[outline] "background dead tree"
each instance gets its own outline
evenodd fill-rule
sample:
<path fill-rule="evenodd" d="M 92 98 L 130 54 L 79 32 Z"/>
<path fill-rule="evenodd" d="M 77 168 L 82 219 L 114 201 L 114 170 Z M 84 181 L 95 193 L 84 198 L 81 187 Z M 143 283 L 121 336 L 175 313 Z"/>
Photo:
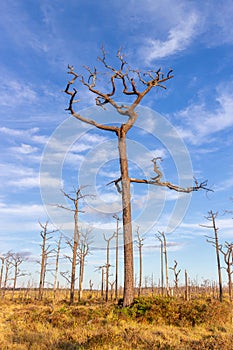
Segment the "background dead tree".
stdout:
<path fill-rule="evenodd" d="M 190 295 L 189 284 L 189 280 L 187 270 L 185 270 L 185 300 L 188 301 L 190 300 Z"/>
<path fill-rule="evenodd" d="M 223 295 L 222 276 L 221 270 L 220 255 L 220 247 L 219 243 L 218 232 L 219 228 L 216 225 L 216 219 L 218 215 L 218 212 L 215 212 L 215 214 L 212 210 L 208 212 L 208 216 L 204 217 L 213 224 L 209 225 L 199 225 L 205 228 L 213 229 L 214 233 L 214 237 L 209 236 L 205 236 L 207 237 L 207 242 L 213 244 L 211 245 L 215 247 L 217 262 L 218 275 L 219 293 L 219 299 L 221 303 L 223 300 Z"/>
<path fill-rule="evenodd" d="M 53 251 L 50 244 L 47 242 L 53 238 L 53 236 L 50 236 L 55 232 L 57 232 L 57 230 L 52 230 L 48 231 L 48 226 L 49 222 L 48 221 L 43 225 L 40 221 L 39 224 L 42 229 L 40 233 L 41 239 L 42 237 L 41 252 L 40 271 L 39 289 L 38 294 L 38 300 L 42 300 L 43 296 L 46 272 L 48 262 L 48 258 L 49 256 Z"/>
<path fill-rule="evenodd" d="M 0 291 L 2 288 L 3 275 L 5 262 L 5 257 L 6 256 L 2 255 L 0 257 L 1 262 L 0 277 Z"/>
<path fill-rule="evenodd" d="M 105 278 L 104 277 L 105 273 L 106 265 L 102 265 L 98 267 L 97 270 L 101 270 L 101 298 L 103 301 L 104 297 L 104 282 Z"/>
<path fill-rule="evenodd" d="M 118 298 L 118 273 L 119 255 L 119 221 L 120 219 L 116 214 L 112 216 L 114 217 L 112 218 L 116 219 L 116 230 L 115 234 L 116 242 L 115 261 L 115 299 L 117 302 Z"/>
<path fill-rule="evenodd" d="M 83 282 L 84 276 L 84 272 L 85 260 L 86 256 L 90 253 L 90 230 L 86 229 L 85 233 L 81 232 L 80 240 L 78 249 L 79 269 L 79 281 L 78 300 L 80 301 L 82 298 Z"/>
<path fill-rule="evenodd" d="M 75 118 L 82 122 L 92 125 L 99 129 L 112 132 L 117 135 L 120 167 L 120 177 L 110 182 L 115 184 L 122 197 L 123 223 L 124 251 L 124 288 L 123 305 L 127 306 L 132 304 L 134 296 L 134 277 L 133 254 L 133 241 L 132 232 L 130 183 L 143 183 L 161 186 L 180 192 L 184 192 L 188 193 L 202 189 L 206 189 L 207 182 L 205 181 L 199 184 L 195 179 L 195 185 L 187 188 L 182 188 L 167 181 L 162 181 L 162 174 L 159 170 L 156 162 L 159 158 L 153 158 L 154 168 L 157 176 L 150 179 L 137 179 L 129 176 L 128 166 L 127 145 L 126 140 L 128 131 L 132 128 L 138 118 L 138 114 L 135 110 L 147 94 L 155 87 L 166 89 L 165 82 L 173 78 L 171 69 L 166 75 L 160 69 L 156 70 L 149 70 L 144 73 L 130 68 L 120 50 L 116 53 L 119 63 L 119 67 L 115 68 L 107 63 L 105 50 L 102 47 L 102 55 L 99 60 L 108 74 L 110 73 L 110 92 L 103 92 L 97 87 L 99 74 L 96 68 L 84 67 L 87 73 L 86 77 L 75 72 L 74 67 L 68 66 L 68 73 L 71 77 L 66 86 L 65 93 L 70 96 L 69 105 L 67 109 Z M 116 110 L 124 119 L 120 126 L 99 123 L 95 120 L 84 117 L 75 110 L 75 103 L 78 103 L 77 96 L 78 91 L 74 84 L 79 82 L 87 88 L 95 97 L 96 105 L 103 108 L 108 104 Z M 124 96 L 132 99 L 131 105 L 119 104 L 114 99 L 117 95 L 118 86 L 122 86 L 121 93 Z"/>
<path fill-rule="evenodd" d="M 110 264 L 110 256 L 109 258 L 110 252 L 110 244 L 111 240 L 115 237 L 115 233 L 114 231 L 113 235 L 108 238 L 106 238 L 105 234 L 103 234 L 104 238 L 104 239 L 107 243 L 106 250 L 106 277 L 105 294 L 105 300 L 107 303 L 108 299 L 109 283 L 109 269 L 111 265 Z"/>
<path fill-rule="evenodd" d="M 164 252 L 163 244 L 163 240 L 160 235 L 161 234 L 155 234 L 155 236 L 160 242 L 160 266 L 161 282 L 161 286 L 162 296 L 164 293 L 164 262 L 163 264 L 164 258 L 163 256 Z"/>
<path fill-rule="evenodd" d="M 62 233 L 56 243 L 56 248 L 54 248 L 54 251 L 56 255 L 55 258 L 55 268 L 54 275 L 53 292 L 53 296 L 54 300 L 56 299 L 56 295 L 58 286 L 58 282 L 59 266 L 60 253 L 61 249 Z"/>
<path fill-rule="evenodd" d="M 13 274 L 13 278 L 12 295 L 12 300 L 14 300 L 14 295 L 17 283 L 18 278 L 26 275 L 26 273 L 25 272 L 20 270 L 20 266 L 26 259 L 24 256 L 19 253 L 12 253 L 11 258 L 11 263 L 13 267 L 14 271 Z"/>
<path fill-rule="evenodd" d="M 163 252 L 164 256 L 165 270 L 166 292 L 168 296 L 169 294 L 169 280 L 168 269 L 168 265 L 167 248 L 167 243 L 165 233 L 163 232 L 158 231 L 158 233 L 160 236 L 160 237 L 163 241 Z"/>
<path fill-rule="evenodd" d="M 225 242 L 224 246 L 225 248 L 225 252 L 222 246 L 220 245 L 219 249 L 221 253 L 222 253 L 224 257 L 224 261 L 226 265 L 226 269 L 228 278 L 228 285 L 229 299 L 231 303 L 232 301 L 232 276 L 233 272 L 232 268 L 233 264 L 233 243 L 231 243 Z"/>
<path fill-rule="evenodd" d="M 170 267 L 171 271 L 172 269 L 174 273 L 174 278 L 175 288 L 177 291 L 178 287 L 178 283 L 179 279 L 178 277 L 181 271 L 181 270 L 180 268 L 177 272 L 177 266 L 178 264 L 176 260 L 174 260 L 174 267 Z"/>
<path fill-rule="evenodd" d="M 90 278 L 89 283 L 90 297 L 91 299 L 92 297 L 93 286 L 94 284 Z"/>
<path fill-rule="evenodd" d="M 6 290 L 7 288 L 7 284 L 10 278 L 10 273 L 13 266 L 12 263 L 12 252 L 10 251 L 5 254 L 3 254 L 4 260 L 4 262 L 3 267 L 4 267 L 2 279 L 3 279 L 3 284 L 1 292 L 2 292 L 1 297 L 3 299 L 4 299 Z"/>
<path fill-rule="evenodd" d="M 143 271 L 142 262 L 142 252 L 143 242 L 145 238 L 145 237 L 140 236 L 139 229 L 139 227 L 137 227 L 136 232 L 136 242 L 139 252 L 139 277 L 138 292 L 138 296 L 142 295 L 141 294 L 142 286 L 142 275 Z"/>
<path fill-rule="evenodd" d="M 73 240 L 71 241 L 67 241 L 68 244 L 72 250 L 72 259 L 68 259 L 71 261 L 71 276 L 67 280 L 70 284 L 70 303 L 71 305 L 74 301 L 75 286 L 76 278 L 77 256 L 77 252 L 80 239 L 79 226 L 79 212 L 83 212 L 79 210 L 79 204 L 80 200 L 91 195 L 83 195 L 81 191 L 83 189 L 81 188 L 77 188 L 79 189 L 74 188 L 74 196 L 72 196 L 62 190 L 61 190 L 63 194 L 67 199 L 73 203 L 73 208 L 66 207 L 62 205 L 55 205 L 59 208 L 60 208 L 73 212 L 74 216 L 74 225 Z M 66 278 L 68 276 L 64 273 L 62 273 L 62 276 Z"/>

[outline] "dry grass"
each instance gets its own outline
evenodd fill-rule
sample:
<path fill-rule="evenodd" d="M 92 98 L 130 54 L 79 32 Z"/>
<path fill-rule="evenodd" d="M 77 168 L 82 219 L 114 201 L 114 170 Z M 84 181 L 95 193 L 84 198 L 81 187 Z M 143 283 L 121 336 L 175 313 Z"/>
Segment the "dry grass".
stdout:
<path fill-rule="evenodd" d="M 69 350 L 80 349 L 109 349 L 113 350 L 128 349 L 171 349 L 188 350 L 195 349 L 228 350 L 232 349 L 233 337 L 233 331 L 231 321 L 231 306 L 227 302 L 222 305 L 216 301 L 199 300 L 188 305 L 182 301 L 157 298 L 142 298 L 137 300 L 132 308 L 119 308 L 112 303 L 106 304 L 95 302 L 84 305 L 77 305 L 69 306 L 66 302 L 50 303 L 46 304 L 36 301 L 24 303 L 17 301 L 2 301 L 0 305 L 0 350 L 22 350 L 65 349 Z M 176 316 L 179 309 L 179 317 Z"/>

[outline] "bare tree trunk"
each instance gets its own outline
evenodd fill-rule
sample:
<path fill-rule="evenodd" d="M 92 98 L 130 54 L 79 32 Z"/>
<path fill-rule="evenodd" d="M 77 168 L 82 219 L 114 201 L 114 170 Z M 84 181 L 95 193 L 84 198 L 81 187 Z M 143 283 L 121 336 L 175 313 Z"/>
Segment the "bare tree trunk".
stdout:
<path fill-rule="evenodd" d="M 0 276 L 0 289 L 2 289 L 3 272 L 4 270 L 5 258 L 4 257 L 0 257 L 1 261 L 1 265 Z"/>
<path fill-rule="evenodd" d="M 80 302 L 82 298 L 83 284 L 84 268 L 84 258 L 83 255 L 80 259 L 79 264 L 79 286 L 78 295 L 78 299 Z"/>
<path fill-rule="evenodd" d="M 78 214 L 79 210 L 78 206 L 79 206 L 78 200 L 75 200 L 75 204 L 74 223 L 74 227 L 73 246 L 72 259 L 71 276 L 70 295 L 70 303 L 71 305 L 74 301 L 75 286 L 76 276 L 77 256 L 77 251 L 79 242 L 79 238 L 78 221 Z"/>
<path fill-rule="evenodd" d="M 12 254 L 11 252 L 8 252 L 5 257 L 5 274 L 3 284 L 2 295 L 2 299 L 4 299 L 7 286 L 7 283 L 9 279 L 9 272 L 12 266 L 11 262 L 11 258 Z"/>
<path fill-rule="evenodd" d="M 160 234 L 155 234 L 155 236 L 160 242 L 160 267 L 161 283 L 161 289 L 162 293 L 160 294 L 164 295 L 164 268 L 163 264 L 164 258 L 163 254 L 164 256 L 163 239 L 161 238 L 161 234 L 159 233 Z"/>
<path fill-rule="evenodd" d="M 169 294 L 169 282 L 168 269 L 168 265 L 167 250 L 167 246 L 166 237 L 164 232 L 159 232 L 160 236 L 162 237 L 163 243 L 163 251 L 165 263 L 165 267 L 166 281 L 166 292 L 168 296 Z M 160 238 L 157 235 L 155 236 L 158 238 Z M 161 266 L 162 264 L 162 259 L 161 261 Z"/>
<path fill-rule="evenodd" d="M 105 297 L 106 303 L 108 300 L 109 284 L 109 269 L 111 265 L 110 264 L 109 256 L 110 248 L 110 241 L 114 238 L 115 234 L 115 232 L 111 237 L 107 239 L 104 234 L 104 239 L 107 243 L 106 252 L 106 284 L 105 288 L 106 286 L 106 292 Z"/>
<path fill-rule="evenodd" d="M 42 244 L 41 261 L 40 277 L 39 284 L 39 289 L 38 298 L 41 302 L 43 296 L 43 292 L 44 284 L 45 275 L 46 257 L 46 234 L 44 234 L 42 238 L 43 239 Z"/>
<path fill-rule="evenodd" d="M 14 296 L 17 282 L 18 277 L 20 276 L 20 272 L 19 268 L 20 266 L 23 262 L 23 258 L 17 253 L 13 253 L 12 256 L 12 265 L 14 268 L 13 286 L 12 291 L 12 300 L 14 300 Z M 26 274 L 22 273 L 21 276 L 25 275 Z"/>
<path fill-rule="evenodd" d="M 117 302 L 118 298 L 118 266 L 119 244 L 119 217 L 116 215 L 112 216 L 116 219 L 116 243 L 115 260 L 115 292 L 115 299 Z"/>
<path fill-rule="evenodd" d="M 229 299 L 231 303 L 232 301 L 232 278 L 233 270 L 232 272 L 233 258 L 233 243 L 231 243 L 225 242 L 225 245 L 226 251 L 224 251 L 221 245 L 219 249 L 222 254 L 223 254 L 224 258 L 224 261 L 227 266 L 226 268 L 228 279 L 228 287 Z"/>
<path fill-rule="evenodd" d="M 189 287 L 188 278 L 188 274 L 186 270 L 185 271 L 185 300 L 188 301 L 189 301 Z"/>
<path fill-rule="evenodd" d="M 139 250 L 139 279 L 138 292 L 138 296 L 142 295 L 141 294 L 142 286 L 142 249 L 144 238 L 142 237 L 140 237 L 139 231 L 139 227 L 137 227 L 136 235 L 137 241 L 137 246 Z"/>
<path fill-rule="evenodd" d="M 132 233 L 131 210 L 131 206 L 130 183 L 130 179 L 128 173 L 128 163 L 126 145 L 126 134 L 124 131 L 123 126 L 118 134 L 118 146 L 120 162 L 120 166 L 122 182 L 122 197 L 123 219 L 123 226 L 124 248 L 124 289 L 123 306 L 128 306 L 132 304 L 134 296 L 134 278 L 133 255 L 133 246 Z"/>
<path fill-rule="evenodd" d="M 215 214 L 212 210 L 208 212 L 208 217 L 206 217 L 207 220 L 212 221 L 212 225 L 211 226 L 205 225 L 201 225 L 202 227 L 211 228 L 214 230 L 214 237 L 215 238 L 206 236 L 211 239 L 208 240 L 207 238 L 207 242 L 212 244 L 215 248 L 216 252 L 217 264 L 218 273 L 219 293 L 219 299 L 221 303 L 223 300 L 223 295 L 222 276 L 221 271 L 220 254 L 220 250 L 221 246 L 219 245 L 218 234 L 218 229 L 216 225 L 216 218 L 218 214 L 217 211 Z"/>
<path fill-rule="evenodd" d="M 39 289 L 38 296 L 38 300 L 40 300 L 41 301 L 43 297 L 43 293 L 44 289 L 46 272 L 46 266 L 48 262 L 48 255 L 53 251 L 48 249 L 50 249 L 50 245 L 48 244 L 47 246 L 47 241 L 51 239 L 52 238 L 51 234 L 57 231 L 58 230 L 53 230 L 48 232 L 48 221 L 43 225 L 39 222 L 40 227 L 41 225 L 42 230 L 40 234 L 41 238 L 42 236 L 41 253 L 41 259 L 40 266 L 41 264 L 40 274 Z"/>
<path fill-rule="evenodd" d="M 102 266 L 101 269 L 101 298 L 104 299 L 104 270 L 105 266 Z"/>
<path fill-rule="evenodd" d="M 59 262 L 61 246 L 61 241 L 62 237 L 60 234 L 60 237 L 57 243 L 57 245 L 56 259 L 55 268 L 54 280 L 53 291 L 53 297 L 55 301 L 56 298 L 57 287 L 58 281 L 57 283 L 58 279 Z"/>
<path fill-rule="evenodd" d="M 178 281 L 179 281 L 178 277 L 181 271 L 180 268 L 177 272 L 177 266 L 178 264 L 176 260 L 174 260 L 174 267 L 169 269 L 173 270 L 174 274 L 174 276 L 175 280 L 174 278 L 175 287 L 176 293 L 178 289 Z"/>

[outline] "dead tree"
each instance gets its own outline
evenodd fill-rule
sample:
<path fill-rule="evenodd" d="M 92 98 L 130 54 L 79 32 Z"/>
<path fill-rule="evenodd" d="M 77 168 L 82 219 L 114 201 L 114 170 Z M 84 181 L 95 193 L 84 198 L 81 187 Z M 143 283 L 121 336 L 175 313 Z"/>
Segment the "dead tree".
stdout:
<path fill-rule="evenodd" d="M 0 278 L 0 291 L 2 287 L 3 275 L 4 268 L 5 262 L 5 258 L 3 254 L 2 256 L 0 256 L 1 263 Z"/>
<path fill-rule="evenodd" d="M 11 257 L 11 262 L 14 270 L 13 277 L 12 297 L 12 300 L 14 300 L 14 295 L 17 283 L 18 277 L 25 276 L 26 274 L 25 272 L 21 271 L 20 270 L 20 265 L 26 260 L 21 254 L 17 253 L 13 253 Z"/>
<path fill-rule="evenodd" d="M 163 244 L 163 240 L 159 234 L 155 234 L 155 236 L 160 242 L 160 267 L 161 273 L 160 271 L 161 275 L 161 284 L 162 296 L 164 293 L 164 262 L 163 264 L 164 259 L 163 257 L 164 251 Z"/>
<path fill-rule="evenodd" d="M 93 286 L 94 285 L 91 279 L 90 278 L 89 283 L 90 297 L 91 298 L 92 298 L 92 294 Z"/>
<path fill-rule="evenodd" d="M 185 300 L 188 301 L 190 300 L 190 296 L 189 285 L 189 280 L 187 270 L 185 270 Z"/>
<path fill-rule="evenodd" d="M 226 264 L 226 268 L 228 279 L 228 285 L 229 299 L 231 303 L 232 301 L 232 276 L 233 272 L 232 268 L 233 264 L 233 243 L 231 243 L 225 242 L 224 246 L 225 248 L 225 252 L 222 246 L 220 245 L 219 249 L 220 251 L 223 255 L 225 264 Z"/>
<path fill-rule="evenodd" d="M 7 284 L 10 278 L 9 277 L 11 268 L 13 267 L 12 262 L 12 252 L 10 251 L 3 255 L 4 257 L 4 263 L 3 267 L 5 267 L 5 271 L 3 271 L 4 275 L 2 278 L 3 279 L 2 294 L 1 296 L 3 300 L 5 296 L 5 292 L 7 288 Z"/>
<path fill-rule="evenodd" d="M 108 238 L 104 235 L 104 239 L 107 243 L 106 250 L 106 281 L 105 300 L 107 303 L 108 299 L 109 283 L 109 269 L 111 265 L 110 264 L 110 260 L 109 256 L 110 250 L 110 244 L 111 240 L 115 237 L 115 233 L 114 231 L 113 235 Z"/>
<path fill-rule="evenodd" d="M 85 259 L 86 257 L 90 252 L 90 230 L 87 229 L 85 233 L 81 232 L 80 240 L 78 249 L 79 269 L 79 285 L 78 296 L 78 300 L 81 301 L 82 297 L 83 284 L 84 274 Z"/>
<path fill-rule="evenodd" d="M 174 278 L 175 287 L 176 291 L 178 288 L 178 281 L 179 281 L 178 277 L 181 271 L 181 270 L 180 268 L 177 272 L 177 266 L 178 264 L 176 260 L 174 260 L 174 267 L 170 267 L 171 271 L 172 269 L 174 273 L 174 276 L 175 280 Z"/>
<path fill-rule="evenodd" d="M 146 237 L 141 237 L 139 233 L 139 227 L 137 227 L 136 234 L 136 241 L 139 252 L 139 279 L 138 292 L 138 296 L 142 295 L 141 294 L 142 286 L 142 252 L 143 242 L 145 238 Z"/>
<path fill-rule="evenodd" d="M 56 241 L 57 246 L 54 250 L 55 254 L 56 252 L 55 267 L 54 277 L 53 290 L 53 294 L 54 300 L 56 299 L 56 295 L 58 286 L 58 281 L 59 263 L 61 247 L 62 235 L 60 235 L 60 236 L 57 242 Z"/>
<path fill-rule="evenodd" d="M 214 237 L 209 236 L 205 236 L 207 237 L 207 242 L 213 244 L 211 245 L 215 247 L 216 252 L 217 264 L 218 274 L 219 294 L 219 299 L 221 303 L 223 300 L 223 295 L 222 276 L 221 270 L 220 255 L 220 248 L 218 236 L 218 232 L 219 228 L 216 225 L 216 217 L 218 216 L 218 212 L 215 212 L 215 214 L 212 210 L 208 212 L 208 216 L 204 217 L 213 224 L 209 225 L 199 225 L 205 228 L 208 228 L 213 229 L 214 233 Z"/>
<path fill-rule="evenodd" d="M 116 219 L 116 233 L 115 231 L 116 243 L 115 260 L 115 299 L 117 302 L 118 298 L 118 272 L 119 254 L 119 220 L 120 220 L 118 216 L 116 214 L 112 217 Z"/>
<path fill-rule="evenodd" d="M 110 74 L 111 87 L 109 92 L 103 92 L 97 87 L 98 81 L 97 77 L 101 76 L 95 67 L 92 69 L 86 65 L 87 77 L 75 72 L 74 67 L 68 66 L 68 73 L 71 77 L 65 89 L 65 93 L 70 96 L 69 105 L 67 109 L 76 119 L 80 121 L 96 127 L 101 130 L 112 132 L 116 134 L 118 141 L 118 145 L 120 169 L 120 177 L 110 182 L 115 184 L 122 197 L 123 223 L 124 251 L 124 288 L 123 305 L 127 306 L 132 304 L 134 296 L 134 277 L 133 254 L 132 219 L 131 218 L 131 200 L 130 183 L 142 183 L 165 187 L 176 191 L 189 193 L 201 189 L 206 189 L 207 183 L 206 181 L 199 184 L 195 179 L 195 185 L 187 188 L 183 188 L 166 181 L 162 181 L 162 174 L 158 167 L 157 162 L 160 158 L 154 158 L 153 160 L 156 176 L 150 179 L 139 179 L 130 177 L 128 169 L 127 144 L 127 134 L 135 123 L 138 117 L 136 109 L 143 99 L 154 87 L 166 89 L 165 82 L 173 78 L 172 69 L 166 75 L 160 69 L 156 70 L 150 70 L 144 73 L 130 68 L 120 50 L 118 51 L 117 56 L 119 63 L 119 67 L 115 68 L 107 63 L 105 50 L 102 47 L 102 55 L 99 59 L 103 66 L 106 72 Z M 102 124 L 94 120 L 83 116 L 75 108 L 75 103 L 78 102 L 77 97 L 78 91 L 75 85 L 78 82 L 89 90 L 95 97 L 96 105 L 103 108 L 108 104 L 116 110 L 125 119 L 120 126 L 113 124 Z M 122 95 L 132 99 L 131 105 L 119 104 L 114 99 L 117 95 L 117 91 L 120 84 L 122 87 L 121 91 Z"/>
<path fill-rule="evenodd" d="M 49 254 L 53 251 L 50 244 L 48 244 L 48 241 L 52 239 L 51 233 L 52 234 L 58 230 L 52 230 L 48 231 L 48 226 L 49 222 L 47 220 L 46 222 L 43 226 L 43 224 L 39 222 L 40 227 L 41 225 L 42 230 L 40 233 L 41 239 L 42 237 L 41 252 L 40 271 L 39 289 L 38 296 L 38 300 L 42 300 L 43 296 L 44 286 L 45 282 L 46 270 L 47 267 Z"/>
<path fill-rule="evenodd" d="M 101 270 L 101 298 L 103 301 L 104 297 L 104 277 L 105 273 L 106 265 L 102 265 L 98 267 L 97 270 Z"/>
<path fill-rule="evenodd" d="M 73 203 L 73 208 L 66 207 L 61 205 L 55 205 L 59 208 L 60 208 L 73 212 L 74 216 L 74 225 L 73 240 L 71 241 L 67 241 L 72 250 L 72 259 L 68 259 L 71 261 L 71 276 L 69 280 L 70 282 L 70 303 L 71 305 L 74 301 L 75 286 L 76 278 L 77 256 L 78 247 L 80 239 L 79 224 L 79 212 L 83 212 L 79 210 L 79 201 L 89 195 L 83 195 L 81 191 L 83 189 L 81 188 L 77 188 L 79 189 L 74 188 L 74 192 L 75 196 L 73 197 L 69 194 L 61 190 L 64 196 Z M 63 277 L 65 277 L 65 274 L 63 273 Z"/>
<path fill-rule="evenodd" d="M 165 270 L 166 286 L 166 292 L 168 296 L 169 294 L 169 280 L 168 269 L 168 265 L 167 248 L 167 243 L 165 233 L 163 232 L 158 231 L 158 232 L 160 236 L 163 241 L 163 250 L 165 266 Z"/>

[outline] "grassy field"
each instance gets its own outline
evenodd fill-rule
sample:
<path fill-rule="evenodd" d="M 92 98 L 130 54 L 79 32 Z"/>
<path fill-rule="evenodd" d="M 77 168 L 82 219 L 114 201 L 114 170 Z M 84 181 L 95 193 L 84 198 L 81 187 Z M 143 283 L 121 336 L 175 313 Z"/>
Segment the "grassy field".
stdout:
<path fill-rule="evenodd" d="M 195 349 L 204 349 L 229 350 L 233 348 L 232 305 L 226 301 L 222 303 L 210 298 L 198 298 L 187 302 L 181 299 L 155 296 L 137 298 L 131 308 L 122 308 L 112 302 L 103 303 L 99 300 L 91 299 L 81 304 L 77 303 L 71 306 L 63 300 L 55 303 L 49 301 L 39 302 L 35 300 L 15 301 L 5 300 L 0 302 L 0 350 L 10 350 L 65 349 L 69 350 L 80 349 L 172 349 L 188 350 Z"/>

